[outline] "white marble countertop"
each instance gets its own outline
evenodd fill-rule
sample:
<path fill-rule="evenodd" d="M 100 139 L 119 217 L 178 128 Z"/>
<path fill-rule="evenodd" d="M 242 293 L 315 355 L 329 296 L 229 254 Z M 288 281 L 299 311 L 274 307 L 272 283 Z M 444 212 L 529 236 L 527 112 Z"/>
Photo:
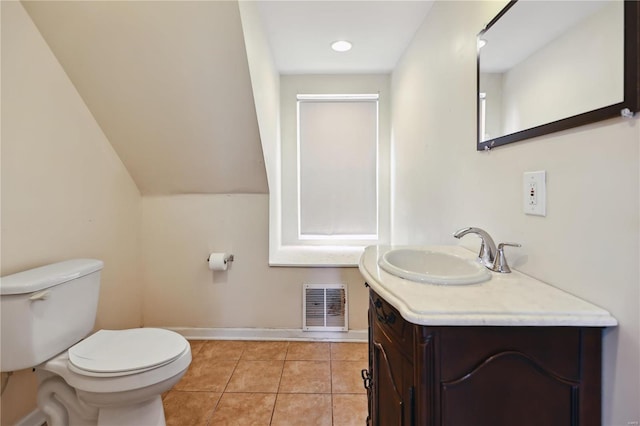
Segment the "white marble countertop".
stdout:
<path fill-rule="evenodd" d="M 421 325 L 528 326 L 587 326 L 600 327 L 617 325 L 617 321 L 608 311 L 552 286 L 516 271 L 509 274 L 492 273 L 491 279 L 482 283 L 467 285 L 438 285 L 415 282 L 397 277 L 386 272 L 378 266 L 378 258 L 389 250 L 407 246 L 371 246 L 366 248 L 360 260 L 359 267 L 361 273 L 372 289 L 397 309 L 407 321 Z M 424 249 L 435 250 L 473 259 L 478 255 L 461 246 L 425 246 Z"/>

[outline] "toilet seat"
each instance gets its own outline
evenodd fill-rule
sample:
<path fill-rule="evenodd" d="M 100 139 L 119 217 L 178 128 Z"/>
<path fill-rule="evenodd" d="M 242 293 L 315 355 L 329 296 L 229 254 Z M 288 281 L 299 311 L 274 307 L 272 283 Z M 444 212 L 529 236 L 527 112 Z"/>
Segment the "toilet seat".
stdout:
<path fill-rule="evenodd" d="M 191 352 L 189 343 L 182 335 L 164 329 L 165 333 L 172 333 L 176 335 L 176 339 L 183 342 L 184 350 L 174 359 L 154 366 L 136 370 L 131 370 L 122 372 L 102 373 L 83 370 L 71 364 L 69 350 L 63 352 L 36 367 L 36 371 L 40 371 L 43 375 L 53 374 L 61 377 L 85 399 L 92 398 L 88 394 L 94 394 L 98 400 L 103 399 L 105 394 L 111 393 L 128 394 L 132 392 L 134 396 L 144 390 L 161 389 L 158 393 L 164 392 L 163 384 L 179 379 L 187 370 L 191 362 Z M 139 361 L 135 362 L 140 365 Z"/>
<path fill-rule="evenodd" d="M 184 353 L 189 344 L 181 335 L 168 330 L 153 328 L 140 328 L 124 330 L 101 330 L 76 344 L 68 350 L 69 361 L 68 366 L 71 371 L 84 376 L 99 377 L 116 377 L 136 374 L 163 366 L 175 360 Z"/>

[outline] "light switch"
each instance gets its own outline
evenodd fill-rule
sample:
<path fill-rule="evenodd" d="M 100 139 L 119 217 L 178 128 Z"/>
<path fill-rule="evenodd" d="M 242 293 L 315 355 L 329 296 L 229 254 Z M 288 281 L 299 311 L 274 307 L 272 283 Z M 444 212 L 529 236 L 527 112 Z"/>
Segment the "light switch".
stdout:
<path fill-rule="evenodd" d="M 546 171 L 536 171 L 534 172 L 525 172 L 523 179 L 523 194 L 524 202 L 523 206 L 525 214 L 542 216 L 546 216 Z"/>

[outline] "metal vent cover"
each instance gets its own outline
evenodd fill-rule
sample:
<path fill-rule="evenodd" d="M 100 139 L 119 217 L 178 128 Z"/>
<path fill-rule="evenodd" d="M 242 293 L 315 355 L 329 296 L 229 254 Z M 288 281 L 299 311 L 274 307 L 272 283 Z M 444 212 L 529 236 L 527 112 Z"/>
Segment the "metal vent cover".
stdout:
<path fill-rule="evenodd" d="M 348 331 L 348 309 L 346 285 L 342 284 L 305 284 L 303 287 L 303 331 Z"/>

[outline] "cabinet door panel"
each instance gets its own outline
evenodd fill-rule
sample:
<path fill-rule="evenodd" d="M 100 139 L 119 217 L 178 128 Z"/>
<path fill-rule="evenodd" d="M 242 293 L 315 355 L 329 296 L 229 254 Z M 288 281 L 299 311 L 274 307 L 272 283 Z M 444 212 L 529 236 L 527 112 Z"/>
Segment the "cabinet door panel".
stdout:
<path fill-rule="evenodd" d="M 490 426 L 501 425 L 562 426 L 578 424 L 578 383 L 566 380 L 542 368 L 533 360 L 524 354 L 517 352 L 505 352 L 490 357 L 478 367 L 456 380 L 441 383 L 442 425 L 459 425 Z"/>
<path fill-rule="evenodd" d="M 364 386 L 367 392 L 367 403 L 368 415 L 366 421 L 366 426 L 372 426 L 373 422 L 372 415 L 373 417 L 374 408 L 373 404 L 375 400 L 375 395 L 372 383 L 373 367 L 373 350 L 372 346 L 373 338 L 373 321 L 371 307 L 369 307 L 368 312 L 368 370 L 364 377 L 368 377 L 368 381 L 364 378 Z M 367 288 L 369 284 L 364 283 Z"/>
<path fill-rule="evenodd" d="M 382 343 L 373 341 L 374 388 L 375 402 L 373 424 L 376 425 L 392 426 L 396 425 L 400 426 L 404 424 L 404 406 L 403 397 L 401 392 L 402 386 L 402 364 L 398 365 L 398 361 L 393 359 L 393 355 L 390 356 L 389 352 Z"/>

